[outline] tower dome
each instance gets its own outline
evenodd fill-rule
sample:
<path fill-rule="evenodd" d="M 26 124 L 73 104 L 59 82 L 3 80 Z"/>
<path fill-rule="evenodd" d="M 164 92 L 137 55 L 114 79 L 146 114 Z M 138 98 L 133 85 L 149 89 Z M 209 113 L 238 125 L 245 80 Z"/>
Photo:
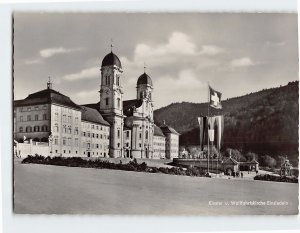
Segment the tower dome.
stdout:
<path fill-rule="evenodd" d="M 117 55 L 116 55 L 112 52 L 108 54 L 107 54 L 102 61 L 102 67 L 104 66 L 108 66 L 115 65 L 119 67 L 119 68 L 123 68 L 122 67 L 120 60 Z"/>
<path fill-rule="evenodd" d="M 152 81 L 152 80 L 145 72 L 138 78 L 137 83 L 137 85 L 141 85 L 145 84 L 148 85 L 153 86 Z"/>

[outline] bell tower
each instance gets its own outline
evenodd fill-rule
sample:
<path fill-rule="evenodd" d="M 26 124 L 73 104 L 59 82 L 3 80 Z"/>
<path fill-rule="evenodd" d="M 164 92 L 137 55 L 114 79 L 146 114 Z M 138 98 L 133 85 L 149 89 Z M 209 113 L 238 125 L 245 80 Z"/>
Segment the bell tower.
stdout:
<path fill-rule="evenodd" d="M 101 74 L 100 97 L 100 111 L 102 115 L 111 125 L 110 130 L 110 146 L 109 153 L 110 157 L 123 157 L 123 128 L 124 124 L 123 105 L 123 94 L 121 82 L 122 69 L 121 63 L 119 59 L 112 51 L 105 56 L 102 62 L 101 69 L 100 68 Z"/>

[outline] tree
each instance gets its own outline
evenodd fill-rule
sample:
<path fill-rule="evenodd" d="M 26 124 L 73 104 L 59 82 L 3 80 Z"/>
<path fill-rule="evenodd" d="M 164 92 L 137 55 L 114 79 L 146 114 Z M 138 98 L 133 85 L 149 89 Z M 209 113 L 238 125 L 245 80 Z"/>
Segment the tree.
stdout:
<path fill-rule="evenodd" d="M 257 158 L 257 154 L 256 154 L 252 152 L 248 152 L 245 157 L 246 157 L 247 162 L 248 161 L 251 161 Z"/>

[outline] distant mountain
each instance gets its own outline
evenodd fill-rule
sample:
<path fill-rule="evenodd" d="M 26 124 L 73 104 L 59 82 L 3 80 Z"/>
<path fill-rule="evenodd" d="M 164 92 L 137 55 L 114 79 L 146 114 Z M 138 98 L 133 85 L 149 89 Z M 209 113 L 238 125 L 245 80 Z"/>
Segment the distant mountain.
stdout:
<path fill-rule="evenodd" d="M 223 149 L 230 147 L 238 149 L 244 152 L 252 151 L 260 155 L 268 154 L 274 157 L 281 155 L 288 155 L 293 157 L 293 161 L 298 159 L 298 135 L 299 113 L 299 105 L 298 101 L 299 95 L 299 81 L 287 83 L 288 85 L 275 88 L 265 89 L 261 91 L 229 99 L 222 102 L 223 107 L 222 111 L 216 111 L 210 107 L 210 111 L 214 114 L 224 114 L 225 127 L 224 132 Z M 159 126 L 165 119 L 168 124 L 176 129 L 180 134 L 180 146 L 199 145 L 199 129 L 197 117 L 201 115 L 207 115 L 207 103 L 195 103 L 183 102 L 181 103 L 175 103 L 159 109 L 154 112 L 154 120 Z"/>

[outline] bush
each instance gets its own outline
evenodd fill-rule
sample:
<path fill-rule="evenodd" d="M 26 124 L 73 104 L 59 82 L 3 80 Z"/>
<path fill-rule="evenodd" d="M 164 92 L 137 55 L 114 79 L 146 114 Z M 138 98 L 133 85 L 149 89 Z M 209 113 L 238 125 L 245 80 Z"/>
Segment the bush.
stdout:
<path fill-rule="evenodd" d="M 87 160 L 80 157 L 71 157 L 67 158 L 63 157 L 45 157 L 38 155 L 33 156 L 29 155 L 24 159 L 23 158 L 22 163 L 31 163 L 53 165 L 59 166 L 78 167 L 91 168 L 106 169 L 110 169 L 132 171 L 144 172 L 155 173 L 159 173 L 175 175 L 199 176 L 205 176 L 204 172 L 200 168 L 192 167 L 186 170 L 185 170 L 180 167 L 174 167 L 170 168 L 164 167 L 156 168 L 158 167 L 150 167 L 144 162 L 139 164 L 136 159 L 133 160 L 128 163 L 123 164 L 121 160 L 118 164 L 113 163 L 106 160 L 97 159 L 95 160 Z"/>
<path fill-rule="evenodd" d="M 272 181 L 279 182 L 285 182 L 294 183 L 298 183 L 298 178 L 294 176 L 290 177 L 284 176 L 280 177 L 282 176 L 278 176 L 267 174 L 259 174 L 261 175 L 256 175 L 254 178 L 254 180 Z"/>

